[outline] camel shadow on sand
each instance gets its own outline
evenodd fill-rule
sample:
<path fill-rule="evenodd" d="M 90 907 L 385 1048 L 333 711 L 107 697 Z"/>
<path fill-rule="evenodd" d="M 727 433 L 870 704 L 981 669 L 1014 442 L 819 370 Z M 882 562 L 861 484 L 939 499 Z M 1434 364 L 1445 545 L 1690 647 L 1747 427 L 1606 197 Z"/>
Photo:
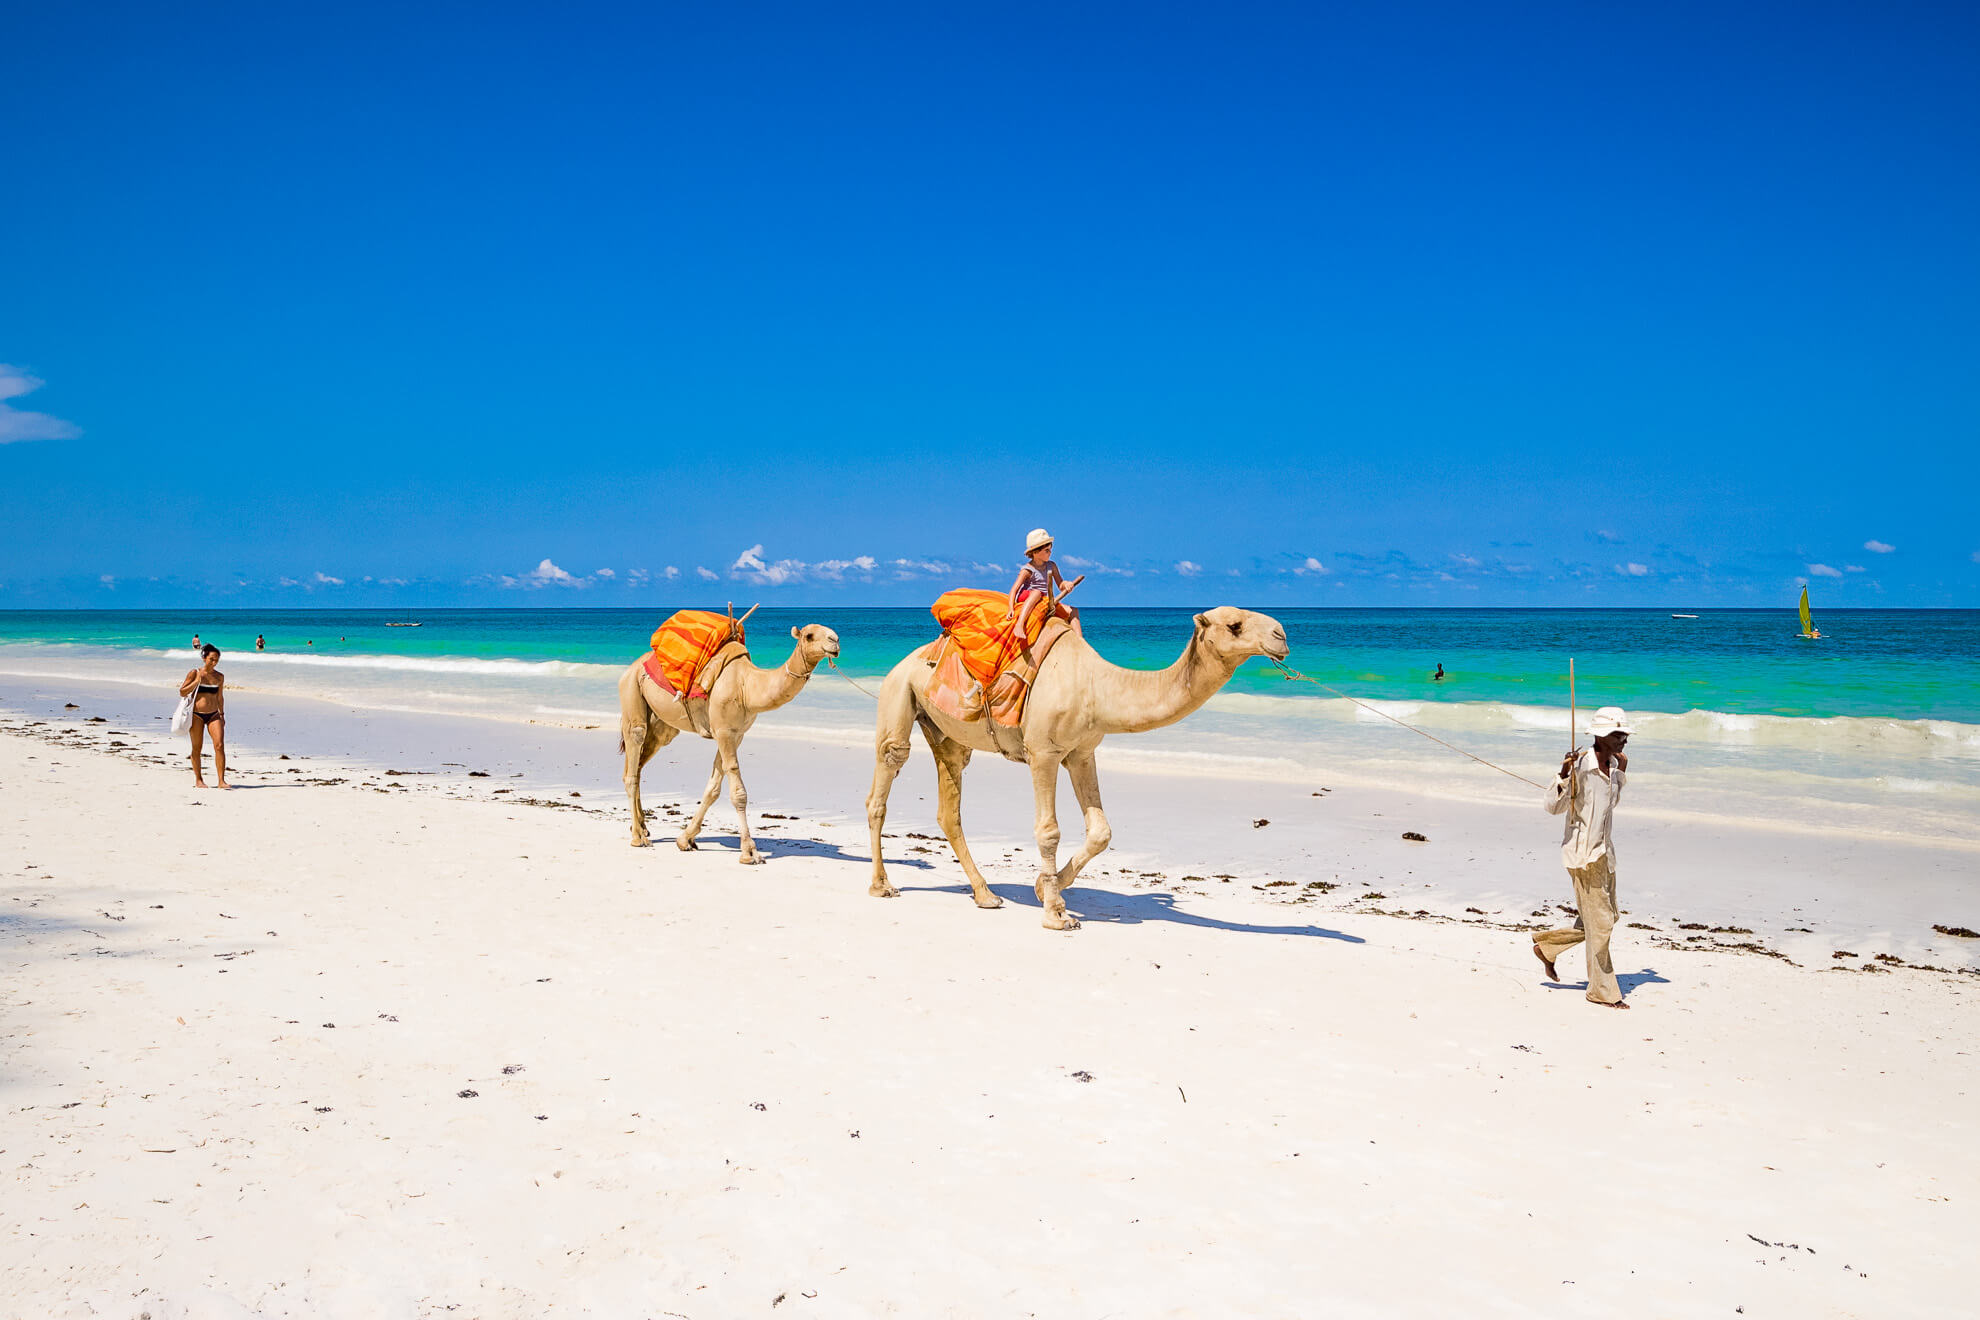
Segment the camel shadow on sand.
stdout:
<path fill-rule="evenodd" d="M 837 845 L 809 838 L 784 838 L 757 833 L 754 837 L 758 853 L 766 862 L 782 857 L 815 857 L 870 865 L 870 855 L 849 853 Z M 721 835 L 705 831 L 697 839 L 702 852 L 737 852 L 740 847 L 740 837 L 734 834 Z M 889 859 L 888 867 L 905 867 L 923 870 L 933 869 L 930 862 L 918 859 L 898 860 Z M 673 835 L 654 831 L 653 847 L 673 847 Z"/>
<path fill-rule="evenodd" d="M 1323 938 L 1354 944 L 1366 944 L 1363 938 L 1317 925 L 1265 925 L 1222 920 L 1183 910 L 1173 895 L 1165 893 L 1127 894 L 1077 885 L 1064 893 L 1069 907 L 1082 923 L 1130 925 L 1158 921 L 1229 932 Z M 1009 905 L 1040 909 L 1035 892 L 1030 885 L 990 884 L 989 888 Z M 967 884 L 950 885 L 900 886 L 902 893 L 923 892 L 970 895 Z"/>

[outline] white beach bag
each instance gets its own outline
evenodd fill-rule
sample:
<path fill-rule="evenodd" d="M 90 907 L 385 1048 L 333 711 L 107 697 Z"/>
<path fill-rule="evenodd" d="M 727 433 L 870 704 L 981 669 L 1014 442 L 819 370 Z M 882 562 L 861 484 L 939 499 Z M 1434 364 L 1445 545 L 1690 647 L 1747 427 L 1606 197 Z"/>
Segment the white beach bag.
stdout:
<path fill-rule="evenodd" d="M 197 682 L 193 692 L 183 697 L 175 710 L 170 723 L 170 732 L 174 735 L 184 735 L 192 725 L 194 706 L 198 693 Z"/>

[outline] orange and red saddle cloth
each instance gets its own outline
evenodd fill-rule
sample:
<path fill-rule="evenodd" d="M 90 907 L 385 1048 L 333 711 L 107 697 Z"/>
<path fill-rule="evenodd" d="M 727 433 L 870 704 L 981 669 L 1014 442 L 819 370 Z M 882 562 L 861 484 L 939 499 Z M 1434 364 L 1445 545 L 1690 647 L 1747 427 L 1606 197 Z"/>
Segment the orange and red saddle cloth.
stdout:
<path fill-rule="evenodd" d="M 1012 619 L 1006 617 L 1010 602 L 1006 593 L 983 589 L 958 589 L 943 594 L 930 609 L 944 632 L 931 655 L 935 671 L 928 687 L 928 699 L 938 710 L 960 721 L 972 722 L 989 716 L 995 723 L 1014 728 L 1021 723 L 1026 697 L 1048 652 L 1072 626 L 1045 608 L 1036 609 L 1028 623 L 1024 644 L 1030 648 L 1031 660 L 1026 660 Z"/>
<path fill-rule="evenodd" d="M 652 634 L 649 654 L 643 659 L 646 674 L 667 693 L 681 700 L 706 700 L 717 675 L 731 659 L 747 655 L 743 626 L 733 617 L 708 611 L 685 610 L 674 613 Z"/>

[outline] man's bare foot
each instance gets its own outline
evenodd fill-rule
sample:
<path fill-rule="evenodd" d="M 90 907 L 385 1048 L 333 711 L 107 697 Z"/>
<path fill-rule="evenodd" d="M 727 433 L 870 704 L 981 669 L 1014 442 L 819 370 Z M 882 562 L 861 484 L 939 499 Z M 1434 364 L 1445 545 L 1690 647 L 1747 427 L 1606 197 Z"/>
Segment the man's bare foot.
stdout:
<path fill-rule="evenodd" d="M 1558 981 L 1559 979 L 1554 963 L 1545 955 L 1537 943 L 1532 946 L 1533 955 L 1541 961 L 1545 970 L 1546 978 L 1550 981 Z"/>
<path fill-rule="evenodd" d="M 1624 1001 L 1617 1001 L 1613 1003 L 1602 1003 L 1599 1001 L 1590 1001 L 1596 1003 L 1600 1006 L 1615 1009 L 1627 1009 L 1631 1006 Z"/>

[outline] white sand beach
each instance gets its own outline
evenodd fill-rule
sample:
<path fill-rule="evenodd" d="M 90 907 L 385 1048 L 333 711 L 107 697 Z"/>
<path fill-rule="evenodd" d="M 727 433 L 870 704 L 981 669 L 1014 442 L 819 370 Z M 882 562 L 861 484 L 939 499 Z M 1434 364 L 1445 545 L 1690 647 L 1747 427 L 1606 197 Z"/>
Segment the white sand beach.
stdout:
<path fill-rule="evenodd" d="M 930 823 L 930 761 L 918 750 L 896 794 L 889 853 L 901 899 L 866 896 L 865 752 L 767 737 L 744 745 L 756 808 L 766 866 L 738 867 L 724 800 L 701 851 L 631 850 L 609 733 L 341 712 L 256 699 L 235 746 L 237 792 L 196 792 L 148 694 L 80 684 L 10 694 L 0 737 L 0 954 L 5 1316 L 860 1316 L 1971 1315 L 1980 1194 L 1973 948 L 1931 925 L 1979 926 L 1973 852 L 1620 816 L 1622 905 L 1617 957 L 1631 1012 L 1584 1003 L 1576 953 L 1547 987 L 1518 928 L 1567 898 L 1552 819 L 1459 800 L 1109 774 L 1117 844 L 1067 897 L 1085 928 L 1048 934 L 1029 895 L 1027 795 L 1001 765 L 973 769 L 967 821 L 1005 909 L 977 911 Z M 648 805 L 665 810 L 700 785 L 705 748 L 682 739 L 648 769 Z M 1921 882 L 1890 899 L 1878 882 L 1893 867 Z"/>

